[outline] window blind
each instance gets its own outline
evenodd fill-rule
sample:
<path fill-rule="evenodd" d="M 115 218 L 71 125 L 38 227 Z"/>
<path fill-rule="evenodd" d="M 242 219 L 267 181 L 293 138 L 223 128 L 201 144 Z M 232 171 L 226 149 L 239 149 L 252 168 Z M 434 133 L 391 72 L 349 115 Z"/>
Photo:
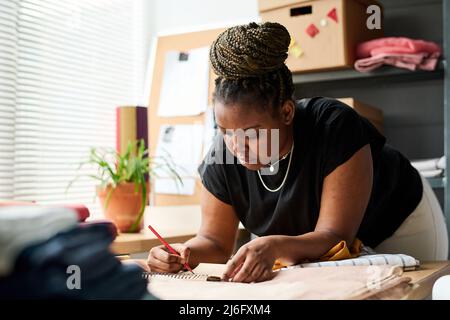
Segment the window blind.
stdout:
<path fill-rule="evenodd" d="M 17 49 L 17 24 L 18 0 L 5 0 L 0 3 L 0 199 L 13 199 L 13 172 L 12 170 L 14 162 L 14 127 L 15 105 L 16 93 L 15 95 L 16 75 Z"/>
<path fill-rule="evenodd" d="M 140 97 L 144 76 L 142 2 L 125 0 L 2 0 L 0 5 L 1 21 L 0 41 L 7 41 L 5 51 L 0 58 L 0 86 L 6 86 L 6 91 L 0 96 L 1 102 L 0 139 L 2 147 L 0 165 L 0 197 L 49 204 L 68 202 L 84 203 L 97 213 L 99 206 L 93 203 L 96 182 L 86 176 L 94 173 L 92 168 L 77 170 L 79 163 L 87 158 L 90 147 L 115 147 L 115 108 L 119 105 L 136 105 Z M 66 186 L 77 174 L 81 176 L 66 193 Z"/>

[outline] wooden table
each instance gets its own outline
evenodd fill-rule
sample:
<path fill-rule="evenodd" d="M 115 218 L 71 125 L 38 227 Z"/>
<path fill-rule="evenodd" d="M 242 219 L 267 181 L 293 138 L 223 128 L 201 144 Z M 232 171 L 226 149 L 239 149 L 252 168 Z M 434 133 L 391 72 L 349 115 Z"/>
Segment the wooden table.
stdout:
<path fill-rule="evenodd" d="M 411 281 L 412 289 L 405 297 L 405 299 L 410 300 L 415 300 L 430 299 L 432 291 L 433 286 L 437 279 L 441 277 L 446 275 L 450 275 L 450 261 L 442 261 L 438 262 L 425 262 L 421 264 L 420 270 L 404 272 L 404 275 L 409 277 L 413 280 Z"/>
<path fill-rule="evenodd" d="M 201 224 L 201 212 L 199 206 L 173 206 L 168 207 L 150 207 L 146 209 L 144 220 L 144 226 L 151 224 L 169 243 L 184 242 L 195 236 Z M 445 275 L 450 275 L 450 261 L 444 261 L 440 262 L 424 262 L 419 270 L 405 272 L 404 275 L 412 278 L 411 284 L 412 290 L 403 298 L 414 300 L 431 298 L 432 288 L 436 280 Z M 159 240 L 148 229 L 144 229 L 140 234 L 122 234 L 118 236 L 112 245 L 113 252 L 118 255 L 126 255 L 136 253 L 148 252 L 151 248 L 160 244 Z M 249 233 L 240 225 L 238 240 L 245 241 L 249 239 Z"/>
<path fill-rule="evenodd" d="M 404 272 L 403 275 L 411 278 L 411 282 L 408 284 L 409 288 L 405 288 L 400 291 L 387 289 L 385 292 L 378 292 L 376 299 L 397 300 L 401 299 L 406 300 L 418 300 L 431 299 L 433 285 L 439 278 L 446 275 L 450 275 L 450 261 L 441 261 L 439 262 L 426 262 L 422 264 L 420 270 Z M 146 260 L 128 260 L 123 263 L 137 263 L 145 269 L 146 264 Z M 211 274 L 219 275 L 224 268 L 223 265 L 215 265 L 215 267 L 218 271 Z M 335 267 L 338 268 L 346 268 L 345 266 L 343 267 Z M 207 270 L 211 270 L 209 266 Z"/>
<path fill-rule="evenodd" d="M 201 221 L 201 211 L 200 206 L 169 206 L 165 207 L 147 207 L 144 218 L 144 226 L 151 224 L 168 243 L 173 243 L 184 242 L 190 239 L 196 235 L 200 227 Z M 153 247 L 162 244 L 148 228 L 144 228 L 141 233 L 135 234 L 121 234 L 116 238 L 111 247 L 112 251 L 118 255 L 127 255 L 137 253 L 147 252 Z M 238 242 L 249 240 L 250 234 L 240 225 L 238 237 Z"/>

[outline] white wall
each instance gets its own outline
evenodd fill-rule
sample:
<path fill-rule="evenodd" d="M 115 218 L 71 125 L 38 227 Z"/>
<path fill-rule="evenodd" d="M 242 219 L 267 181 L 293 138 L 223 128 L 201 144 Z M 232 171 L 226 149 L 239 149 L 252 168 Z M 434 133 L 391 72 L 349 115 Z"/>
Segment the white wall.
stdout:
<path fill-rule="evenodd" d="M 249 22 L 258 20 L 258 4 L 257 0 L 146 0 L 153 2 L 154 32 L 163 33 L 177 32 L 209 25 L 229 25 Z"/>
<path fill-rule="evenodd" d="M 164 34 L 188 32 L 192 30 L 199 30 L 207 28 L 223 27 L 255 21 L 259 21 L 258 4 L 258 0 L 144 0 L 144 13 L 145 19 L 144 23 L 145 39 L 145 54 L 147 62 L 150 55 L 150 51 L 153 37 L 159 34 Z M 142 102 L 146 104 L 145 98 L 148 94 L 144 94 L 144 98 Z"/>
<path fill-rule="evenodd" d="M 162 34 L 186 32 L 190 30 L 218 26 L 225 26 L 250 22 L 259 20 L 258 7 L 258 0 L 144 0 L 144 8 L 146 40 L 146 47 L 149 48 L 153 37 L 158 34 Z"/>

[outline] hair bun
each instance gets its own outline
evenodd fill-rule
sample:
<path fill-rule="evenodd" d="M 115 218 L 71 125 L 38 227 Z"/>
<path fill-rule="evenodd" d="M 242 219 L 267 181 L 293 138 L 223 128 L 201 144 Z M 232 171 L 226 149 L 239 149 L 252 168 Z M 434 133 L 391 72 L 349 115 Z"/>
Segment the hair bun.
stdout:
<path fill-rule="evenodd" d="M 284 63 L 288 56 L 288 50 L 291 38 L 288 31 L 282 24 L 267 22 L 259 24 L 253 22 L 249 24 L 232 27 L 221 33 L 213 43 L 210 50 L 210 58 L 211 64 L 216 74 L 226 79 L 235 80 L 242 78 L 255 77 L 277 70 L 283 67 Z"/>

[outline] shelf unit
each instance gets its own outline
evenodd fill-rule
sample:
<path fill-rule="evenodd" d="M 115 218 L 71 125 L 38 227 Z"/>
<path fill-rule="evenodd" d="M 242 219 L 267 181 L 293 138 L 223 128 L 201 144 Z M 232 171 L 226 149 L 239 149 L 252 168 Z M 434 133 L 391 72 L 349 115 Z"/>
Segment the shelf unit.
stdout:
<path fill-rule="evenodd" d="M 446 0 L 440 0 L 442 3 L 442 29 L 442 44 L 444 51 L 443 57 L 435 71 L 412 71 L 390 67 L 383 67 L 370 73 L 361 73 L 352 69 L 314 72 L 313 73 L 293 74 L 293 80 L 295 85 L 308 85 L 312 84 L 316 86 L 329 85 L 341 81 L 357 81 L 361 83 L 368 81 L 382 81 L 399 83 L 403 81 L 417 81 L 438 80 L 443 82 L 443 98 L 444 118 L 443 124 L 444 146 L 443 150 L 446 157 L 446 168 L 450 168 L 450 71 L 446 57 L 446 53 L 450 52 L 450 1 Z M 446 219 L 447 228 L 450 234 L 450 186 L 447 182 L 448 179 L 445 177 L 427 178 L 432 188 L 443 191 L 443 209 Z M 428 2 L 423 0 L 410 1 L 411 6 Z"/>
<path fill-rule="evenodd" d="M 445 75 L 445 70 L 447 63 L 445 60 L 441 60 L 438 67 L 433 71 L 411 71 L 404 69 L 395 68 L 386 66 L 370 73 L 361 73 L 354 70 L 338 70 L 325 72 L 321 72 L 301 74 L 297 74 L 293 76 L 293 80 L 296 85 L 301 84 L 318 83 L 360 79 L 364 81 L 365 79 L 388 78 L 391 80 L 397 80 L 401 81 L 401 78 L 406 77 L 409 81 L 414 80 L 419 80 L 444 79 Z M 432 178 L 427 178 L 432 188 L 445 188 L 445 177 L 434 177 Z"/>
<path fill-rule="evenodd" d="M 334 81 L 347 80 L 383 78 L 384 77 L 394 78 L 401 80 L 402 77 L 408 77 L 409 80 L 415 80 L 438 79 L 444 77 L 445 69 L 445 61 L 441 60 L 435 71 L 413 71 L 385 66 L 373 72 L 367 73 L 363 73 L 350 69 L 316 72 L 312 73 L 296 74 L 293 75 L 293 81 L 295 84 L 314 83 Z"/>
<path fill-rule="evenodd" d="M 450 167 L 450 96 L 450 71 L 446 59 L 444 62 L 444 153 L 446 157 L 446 175 L 448 175 L 448 171 Z M 443 0 L 443 36 L 444 58 L 450 51 L 450 4 L 448 0 Z M 448 183 L 448 179 L 445 176 L 442 180 L 444 188 L 444 211 L 446 219 L 447 230 L 450 230 L 450 187 Z"/>
<path fill-rule="evenodd" d="M 427 178 L 432 188 L 445 188 L 446 184 L 446 178 L 444 177 L 437 177 L 435 178 Z"/>

